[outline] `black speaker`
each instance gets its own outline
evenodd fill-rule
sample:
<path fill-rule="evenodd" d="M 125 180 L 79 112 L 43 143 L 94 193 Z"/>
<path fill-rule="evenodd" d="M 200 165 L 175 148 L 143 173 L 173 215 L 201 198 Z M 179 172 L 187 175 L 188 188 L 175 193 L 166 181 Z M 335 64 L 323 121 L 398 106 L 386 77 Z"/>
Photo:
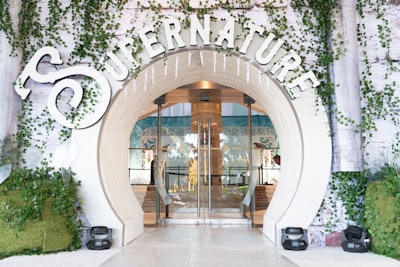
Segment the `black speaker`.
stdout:
<path fill-rule="evenodd" d="M 349 226 L 344 230 L 342 230 L 342 232 L 341 245 L 344 250 L 348 252 L 357 252 L 361 253 L 366 252 L 370 249 L 371 245 L 371 242 L 370 237 L 368 231 L 362 229 L 362 228 L 355 226 Z"/>
<path fill-rule="evenodd" d="M 97 226 L 93 227 L 89 228 L 91 229 L 87 229 L 86 246 L 90 249 L 95 250 L 99 250 L 108 249 L 111 247 L 112 243 L 112 229 L 108 228 L 105 226 Z"/>
<path fill-rule="evenodd" d="M 307 230 L 299 227 L 290 227 L 282 229 L 282 232 L 281 243 L 284 249 L 289 250 L 295 250 L 297 251 L 302 250 L 306 250 L 308 243 Z"/>

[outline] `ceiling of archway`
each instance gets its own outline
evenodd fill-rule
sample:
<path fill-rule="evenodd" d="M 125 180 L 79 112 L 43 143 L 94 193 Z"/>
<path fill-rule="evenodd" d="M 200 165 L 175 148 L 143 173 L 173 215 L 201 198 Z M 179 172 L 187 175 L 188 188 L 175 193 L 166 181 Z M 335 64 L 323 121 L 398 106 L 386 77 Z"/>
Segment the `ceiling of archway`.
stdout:
<path fill-rule="evenodd" d="M 195 83 L 185 85 L 170 91 L 165 95 L 165 105 L 162 107 L 165 108 L 180 103 L 214 102 L 227 103 L 235 103 L 247 106 L 244 102 L 244 93 L 236 89 L 219 84 L 208 81 L 200 81 Z M 150 103 L 143 112 L 142 116 L 139 118 L 143 118 L 147 116 L 156 112 L 158 107 L 154 103 Z M 256 99 L 254 104 L 252 104 L 252 109 L 264 114 L 267 114 L 259 104 Z"/>

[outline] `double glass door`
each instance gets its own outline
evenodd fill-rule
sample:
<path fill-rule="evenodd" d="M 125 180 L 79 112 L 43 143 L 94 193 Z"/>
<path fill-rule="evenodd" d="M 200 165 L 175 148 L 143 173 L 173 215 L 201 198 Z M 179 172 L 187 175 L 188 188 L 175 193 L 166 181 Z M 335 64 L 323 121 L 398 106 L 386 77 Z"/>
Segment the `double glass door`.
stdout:
<path fill-rule="evenodd" d="M 182 120 L 177 127 L 162 127 L 161 152 L 161 157 L 158 161 L 159 169 L 156 183 L 159 190 L 161 198 L 159 202 L 159 218 L 165 218 L 170 221 L 199 224 L 225 224 L 238 223 L 246 221 L 246 213 L 250 208 L 242 203 L 248 192 L 250 183 L 248 165 L 249 167 L 248 146 L 247 142 L 235 136 L 234 130 L 223 126 L 220 103 L 199 103 L 192 105 L 191 119 Z M 188 132 L 178 132 L 183 127 Z"/>

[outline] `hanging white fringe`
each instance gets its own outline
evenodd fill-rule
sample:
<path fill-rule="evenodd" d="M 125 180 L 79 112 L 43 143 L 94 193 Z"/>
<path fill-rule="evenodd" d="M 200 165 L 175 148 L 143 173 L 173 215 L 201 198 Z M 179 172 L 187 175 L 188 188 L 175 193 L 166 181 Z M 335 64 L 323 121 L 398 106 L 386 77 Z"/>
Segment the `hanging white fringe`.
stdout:
<path fill-rule="evenodd" d="M 148 70 L 146 70 L 144 78 L 144 91 L 147 91 L 147 82 L 148 74 Z"/>
<path fill-rule="evenodd" d="M 246 78 L 247 80 L 247 84 L 249 84 L 250 74 L 250 64 L 251 63 L 247 62 L 247 66 L 245 67 L 247 67 L 246 72 L 247 70 L 246 76 L 247 74 Z"/>
<path fill-rule="evenodd" d="M 155 73 L 154 69 L 154 65 L 153 65 L 151 70 L 152 74 L 152 82 L 153 86 L 155 83 L 155 75 L 154 71 Z"/>
<path fill-rule="evenodd" d="M 214 51 L 213 54 L 213 69 L 215 75 L 216 72 L 216 51 Z"/>
<path fill-rule="evenodd" d="M 203 59 L 203 54 L 201 50 L 199 54 L 200 56 L 200 60 L 201 66 L 203 66 L 203 62 L 204 64 Z"/>
<path fill-rule="evenodd" d="M 223 61 L 223 70 L 225 73 L 226 69 L 226 60 L 227 56 L 224 52 Z"/>
<path fill-rule="evenodd" d="M 241 59 L 237 58 L 237 76 L 241 75 L 240 74 L 240 60 Z"/>
<path fill-rule="evenodd" d="M 177 56 L 175 62 L 175 80 L 178 76 L 179 64 L 179 56 Z"/>

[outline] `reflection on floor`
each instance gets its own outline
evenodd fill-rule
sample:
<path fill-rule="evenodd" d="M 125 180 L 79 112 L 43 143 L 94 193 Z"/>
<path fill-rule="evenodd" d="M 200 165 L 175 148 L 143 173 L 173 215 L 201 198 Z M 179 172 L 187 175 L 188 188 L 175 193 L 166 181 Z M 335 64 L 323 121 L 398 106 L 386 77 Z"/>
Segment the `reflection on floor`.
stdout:
<path fill-rule="evenodd" d="M 199 220 L 204 219 L 208 220 L 229 219 L 237 220 L 237 222 L 232 221 L 233 224 L 244 224 L 238 220 L 250 219 L 252 216 L 249 211 L 248 207 L 242 205 L 242 200 L 244 196 L 245 192 L 240 192 L 240 190 L 229 190 L 229 193 L 225 188 L 220 192 L 221 196 L 213 197 L 213 199 L 210 212 L 208 205 L 208 198 L 207 191 L 203 194 L 200 200 L 201 209 L 198 214 L 197 207 L 197 198 L 193 197 L 193 192 L 171 192 L 169 197 L 173 200 L 166 211 L 165 205 L 161 205 L 160 210 L 160 219 L 168 218 L 171 219 L 185 219 L 189 222 L 192 219 Z M 150 186 L 144 185 L 142 186 L 132 186 L 136 196 L 144 211 L 144 222 L 145 226 L 156 226 L 156 186 Z M 257 186 L 255 189 L 255 210 L 253 213 L 253 222 L 255 227 L 262 227 L 263 222 L 263 218 L 276 186 Z M 244 208 L 246 211 L 244 216 L 243 212 Z"/>
<path fill-rule="evenodd" d="M 152 227 L 156 226 L 156 213 L 144 213 L 144 223 L 145 227 Z M 254 226 L 258 228 L 262 227 L 263 223 L 264 213 L 265 215 L 266 210 L 259 210 L 254 212 Z M 247 218 L 251 218 L 249 217 L 251 216 L 249 212 L 246 213 Z M 165 214 L 161 214 L 160 218 L 165 218 Z"/>

